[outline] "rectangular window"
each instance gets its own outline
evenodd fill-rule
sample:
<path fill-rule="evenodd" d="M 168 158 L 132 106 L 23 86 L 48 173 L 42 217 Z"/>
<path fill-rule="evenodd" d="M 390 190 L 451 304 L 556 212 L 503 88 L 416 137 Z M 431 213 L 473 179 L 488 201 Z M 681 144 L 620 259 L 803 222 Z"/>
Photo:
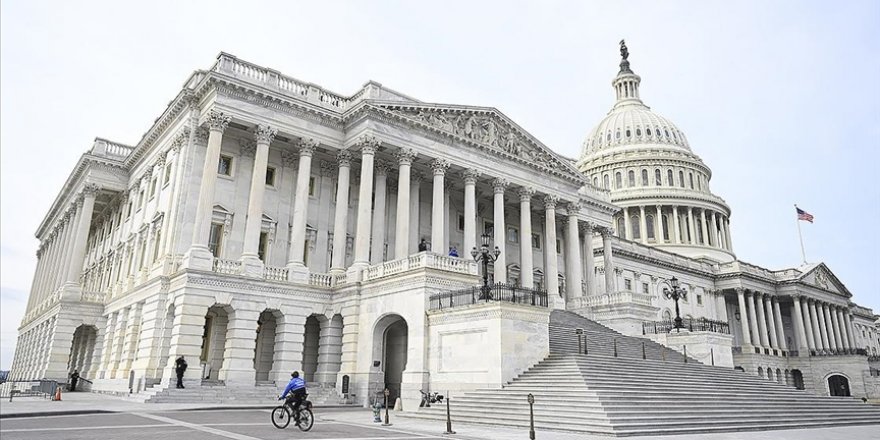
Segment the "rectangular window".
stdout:
<path fill-rule="evenodd" d="M 151 200 L 155 195 L 158 183 L 158 178 L 156 178 L 151 181 L 150 191 L 150 195 L 149 196 Z"/>
<path fill-rule="evenodd" d="M 702 295 L 697 294 L 699 295 L 696 296 L 697 300 L 697 304 L 699 305 L 702 305 Z"/>
<path fill-rule="evenodd" d="M 133 211 L 133 207 L 134 201 L 130 201 L 127 208 L 127 212 L 126 217 L 131 217 Z"/>
<path fill-rule="evenodd" d="M 221 247 L 222 243 L 223 225 L 219 223 L 212 223 L 210 231 L 208 247 L 214 257 L 220 257 Z"/>
<path fill-rule="evenodd" d="M 512 243 L 519 243 L 519 240 L 518 229 L 513 227 L 508 227 L 507 230 L 507 241 L 511 242 Z"/>
<path fill-rule="evenodd" d="M 258 249 L 258 256 L 261 261 L 266 262 L 266 254 L 268 246 L 268 232 L 260 232 L 259 238 Z"/>
<path fill-rule="evenodd" d="M 561 253 L 561 240 L 557 239 L 556 242 L 556 250 L 557 254 Z"/>
<path fill-rule="evenodd" d="M 632 290 L 632 280 L 628 279 L 625 279 L 625 290 L 630 291 Z"/>
<path fill-rule="evenodd" d="M 156 233 L 154 240 L 155 240 L 155 246 L 154 250 L 153 261 L 154 261 L 158 260 L 160 251 L 161 249 L 161 230 L 157 230 Z"/>
<path fill-rule="evenodd" d="M 170 181 L 172 168 L 172 164 L 170 163 L 166 163 L 165 165 L 163 179 L 163 185 L 169 183 Z"/>
<path fill-rule="evenodd" d="M 221 155 L 219 159 L 218 168 L 218 174 L 227 176 L 231 176 L 232 170 L 232 165 L 233 159 L 231 156 Z"/>
<path fill-rule="evenodd" d="M 647 283 L 642 283 L 642 290 L 644 294 L 649 294 L 649 284 Z"/>
<path fill-rule="evenodd" d="M 315 187 L 315 179 L 314 177 L 310 177 L 309 179 L 308 194 L 310 197 L 314 197 L 316 188 Z"/>
<path fill-rule="evenodd" d="M 274 187 L 275 185 L 275 168 L 271 167 L 267 167 L 265 181 L 266 186 L 270 186 Z"/>
<path fill-rule="evenodd" d="M 538 250 L 542 249 L 541 248 L 541 237 L 539 234 L 535 234 L 533 233 L 531 238 L 532 244 L 532 248 Z"/>
<path fill-rule="evenodd" d="M 138 209 L 142 208 L 145 204 L 146 200 L 145 196 L 146 194 L 146 190 L 141 190 L 139 194 L 138 206 L 137 210 Z"/>

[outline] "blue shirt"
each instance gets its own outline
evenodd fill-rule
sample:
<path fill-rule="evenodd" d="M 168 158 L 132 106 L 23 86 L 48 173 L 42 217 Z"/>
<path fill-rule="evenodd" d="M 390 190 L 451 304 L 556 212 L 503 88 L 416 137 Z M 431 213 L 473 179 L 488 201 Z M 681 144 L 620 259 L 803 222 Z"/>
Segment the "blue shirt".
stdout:
<path fill-rule="evenodd" d="M 286 387 L 280 398 L 285 398 L 288 393 L 295 391 L 299 389 L 303 389 L 307 386 L 303 378 L 298 377 L 296 378 L 292 378 Z"/>

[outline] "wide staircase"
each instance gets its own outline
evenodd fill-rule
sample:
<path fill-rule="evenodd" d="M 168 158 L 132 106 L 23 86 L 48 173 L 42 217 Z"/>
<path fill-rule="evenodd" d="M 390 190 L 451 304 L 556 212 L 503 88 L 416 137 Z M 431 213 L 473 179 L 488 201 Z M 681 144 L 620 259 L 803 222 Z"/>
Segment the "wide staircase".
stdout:
<path fill-rule="evenodd" d="M 272 383 L 259 383 L 252 387 L 240 386 L 228 386 L 221 381 L 205 382 L 199 387 L 192 386 L 182 389 L 172 387 L 164 388 L 152 387 L 138 394 L 135 399 L 145 402 L 154 403 L 200 403 L 211 404 L 274 405 L 283 388 Z M 308 391 L 308 399 L 316 406 L 337 406 L 346 404 L 344 398 L 332 387 L 309 386 Z"/>
<path fill-rule="evenodd" d="M 686 363 L 682 355 L 641 338 L 628 337 L 569 312 L 554 312 L 551 318 L 550 336 L 551 355 L 500 389 L 482 389 L 454 396 L 450 403 L 453 421 L 527 427 L 529 423 L 528 393 L 534 395 L 535 428 L 539 430 L 564 430 L 623 436 L 718 432 L 819 427 L 861 424 L 880 424 L 880 409 L 852 398 L 821 397 L 732 369 L 705 365 L 690 359 Z M 421 409 L 412 416 L 434 419 L 445 419 L 445 405 Z M 588 336 L 587 354 L 579 354 L 576 328 L 581 328 Z M 617 358 L 612 342 L 617 339 Z"/>

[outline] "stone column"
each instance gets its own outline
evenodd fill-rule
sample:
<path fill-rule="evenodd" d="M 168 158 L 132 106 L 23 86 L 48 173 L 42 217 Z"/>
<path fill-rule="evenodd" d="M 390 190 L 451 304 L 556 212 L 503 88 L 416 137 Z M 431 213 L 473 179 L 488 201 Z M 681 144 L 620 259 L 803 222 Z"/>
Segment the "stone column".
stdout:
<path fill-rule="evenodd" d="M 318 143 L 311 139 L 307 140 L 303 139 L 298 143 L 299 151 L 299 160 L 291 226 L 291 236 L 287 267 L 288 271 L 288 280 L 301 282 L 307 279 L 308 270 L 305 265 L 304 257 L 309 198 L 309 183 L 311 175 L 311 162 Z"/>
<path fill-rule="evenodd" d="M 265 263 L 259 259 L 259 241 L 262 225 L 263 201 L 266 183 L 266 175 L 268 162 L 269 146 L 277 133 L 276 129 L 263 125 L 257 125 L 255 129 L 256 152 L 255 150 L 253 169 L 248 202 L 248 207 L 243 247 L 241 258 L 243 272 L 245 275 L 262 278 Z"/>
<path fill-rule="evenodd" d="M 725 217 L 724 222 L 724 227 L 725 235 L 727 242 L 727 250 L 731 252 L 733 252 L 732 241 L 732 239 L 730 235 L 729 223 L 729 219 Z"/>
<path fill-rule="evenodd" d="M 444 182 L 445 174 L 450 165 L 449 162 L 441 159 L 436 159 L 430 163 L 433 172 L 432 199 L 431 238 L 431 251 L 436 254 L 445 255 L 447 250 L 442 248 L 444 242 L 445 226 L 444 218 L 445 212 Z"/>
<path fill-rule="evenodd" d="M 75 242 L 71 256 L 71 264 L 66 277 L 68 285 L 79 285 L 79 278 L 84 262 L 86 251 L 86 247 L 91 219 L 93 212 L 95 199 L 98 188 L 96 185 L 87 185 L 83 191 L 82 198 L 77 200 L 77 205 L 80 213 L 78 222 L 76 229 Z"/>
<path fill-rule="evenodd" d="M 463 249 L 461 249 L 460 254 L 463 258 L 467 258 L 468 253 L 475 248 L 477 243 L 476 226 L 476 194 L 475 187 L 477 179 L 480 174 L 478 170 L 474 169 L 468 169 L 463 172 L 464 190 L 464 220 L 463 243 Z"/>
<path fill-rule="evenodd" d="M 614 273 L 615 269 L 613 259 L 613 254 L 611 242 L 612 230 L 609 228 L 602 228 L 600 231 L 603 243 L 603 259 L 605 278 L 605 293 L 608 294 L 613 293 L 615 289 Z"/>
<path fill-rule="evenodd" d="M 680 229 L 680 221 L 677 206 L 673 205 L 672 207 L 673 211 L 673 227 L 672 236 L 674 244 L 681 244 Z"/>
<path fill-rule="evenodd" d="M 663 236 L 663 222 L 662 205 L 656 205 L 656 213 L 654 226 L 655 232 L 655 243 L 665 243 Z"/>
<path fill-rule="evenodd" d="M 701 209 L 700 212 L 701 222 L 702 244 L 706 246 L 710 246 L 710 242 L 706 220 L 705 209 Z"/>
<path fill-rule="evenodd" d="M 203 167 L 197 207 L 193 227 L 193 235 L 192 244 L 186 258 L 186 267 L 207 270 L 211 270 L 213 263 L 213 257 L 208 247 L 211 218 L 213 210 L 215 182 L 216 183 L 223 133 L 231 120 L 230 116 L 212 109 L 207 116 L 207 123 L 209 127 L 209 134 Z"/>
<path fill-rule="evenodd" d="M 694 220 L 693 209 L 692 207 L 688 207 L 687 209 L 689 238 L 688 243 L 694 245 L 692 244 L 697 244 L 697 240 Z"/>
<path fill-rule="evenodd" d="M 402 149 L 397 152 L 397 156 L 399 169 L 396 215 L 395 254 L 395 259 L 402 259 L 409 256 L 410 236 L 410 219 L 411 215 L 410 198 L 411 184 L 410 186 L 411 170 L 411 166 L 416 154 L 414 150 L 410 149 Z M 418 230 L 417 225 L 414 229 Z"/>
<path fill-rule="evenodd" d="M 803 298 L 803 302 L 801 303 L 804 328 L 809 350 L 817 350 L 820 344 L 817 343 L 818 334 L 814 335 L 813 322 L 811 316 L 809 304 L 810 300 L 807 298 Z"/>
<path fill-rule="evenodd" d="M 756 291 L 754 297 L 757 304 L 758 329 L 760 336 L 760 342 L 762 347 L 767 348 L 771 347 L 768 337 L 768 328 L 766 320 L 766 315 L 762 298 L 765 295 Z"/>
<path fill-rule="evenodd" d="M 845 309 L 841 308 L 837 308 L 838 317 L 838 321 L 841 329 L 841 338 L 845 349 L 850 350 L 854 348 L 850 341 L 849 336 L 850 330 L 847 326 L 845 318 Z"/>
<path fill-rule="evenodd" d="M 772 304 L 774 315 L 774 321 L 776 325 L 776 332 L 778 339 L 779 348 L 783 350 L 788 351 L 789 350 L 784 332 L 783 320 L 782 317 L 778 297 L 773 296 L 772 300 Z"/>
<path fill-rule="evenodd" d="M 720 241 L 718 226 L 715 211 L 710 211 L 710 220 L 712 228 L 710 236 L 711 235 L 713 242 L 713 246 L 718 248 L 722 248 L 721 239 Z"/>
<path fill-rule="evenodd" d="M 362 159 L 356 227 L 354 261 L 352 266 L 358 272 L 369 265 L 369 250 L 371 226 L 371 207 L 373 188 L 373 180 L 375 152 L 382 143 L 374 137 L 366 135 L 361 137 L 360 142 Z"/>
<path fill-rule="evenodd" d="M 770 347 L 774 349 L 779 349 L 780 347 L 777 332 L 778 325 L 776 321 L 777 314 L 775 315 L 771 295 L 764 295 L 764 308 L 766 312 L 767 320 L 767 330 L 769 331 L 770 343 Z"/>
<path fill-rule="evenodd" d="M 632 240 L 633 236 L 631 224 L 631 220 L 629 214 L 629 208 L 624 206 L 623 210 L 624 224 L 624 239 L 628 240 Z"/>
<path fill-rule="evenodd" d="M 570 203 L 566 205 L 567 215 L 567 220 L 565 234 L 566 247 L 565 248 L 566 253 L 565 257 L 566 261 L 566 302 L 571 301 L 576 298 L 583 296 L 581 275 L 582 267 L 580 256 L 579 231 L 579 225 L 578 214 L 581 208 L 579 204 L 575 203 Z"/>
<path fill-rule="evenodd" d="M 741 287 L 736 289 L 741 320 L 741 329 L 743 337 L 742 346 L 744 347 L 742 353 L 751 352 L 752 342 L 749 321 L 749 313 L 746 306 L 746 300 L 744 296 L 745 291 Z M 745 349 L 749 347 L 749 351 Z M 749 301 L 751 298 L 749 295 Z"/>
<path fill-rule="evenodd" d="M 349 207 L 348 203 L 349 199 L 351 156 L 348 150 L 342 150 L 337 153 L 338 175 L 333 232 L 334 236 L 333 247 L 333 252 L 330 271 L 337 274 L 345 272 L 345 263 L 347 235 L 347 219 Z"/>
<path fill-rule="evenodd" d="M 833 350 L 837 350 L 838 346 L 836 341 L 837 339 L 834 330 L 834 328 L 829 311 L 829 305 L 823 302 L 821 305 L 820 315 L 823 320 L 825 327 L 825 332 L 827 333 L 828 343 L 829 348 Z"/>
<path fill-rule="evenodd" d="M 340 370 L 343 328 L 343 323 L 341 319 L 334 323 L 333 317 L 320 321 L 319 341 L 317 367 L 315 374 L 315 382 L 326 384 L 336 384 L 337 372 Z"/>
<path fill-rule="evenodd" d="M 371 264 L 378 264 L 384 262 L 386 219 L 387 176 L 389 169 L 389 165 L 383 161 L 379 160 L 374 165 L 376 177 L 375 183 L 371 240 L 370 260 Z"/>
<path fill-rule="evenodd" d="M 725 297 L 723 290 L 715 290 L 716 298 L 716 311 L 717 319 L 724 322 L 729 322 L 729 318 L 727 312 L 726 302 Z"/>
<path fill-rule="evenodd" d="M 817 301 L 811 299 L 809 304 L 810 308 L 810 317 L 812 322 L 817 349 L 827 350 L 829 346 L 828 345 L 827 334 L 824 328 L 824 322 L 817 311 Z"/>
<path fill-rule="evenodd" d="M 559 292 L 558 275 L 558 259 L 556 249 L 556 219 L 555 210 L 559 199 L 551 195 L 546 195 L 543 199 L 545 211 L 545 257 L 546 261 L 545 268 L 545 283 L 548 294 L 549 306 L 554 308 L 558 301 Z"/>
<path fill-rule="evenodd" d="M 647 245 L 648 243 L 647 223 L 646 221 L 645 206 L 639 206 L 640 214 L 640 239 L 643 244 Z"/>
<path fill-rule="evenodd" d="M 800 356 L 808 356 L 809 347 L 804 324 L 804 319 L 799 295 L 792 295 L 793 304 L 791 308 L 796 341 L 796 346 Z"/>
<path fill-rule="evenodd" d="M 590 296 L 595 295 L 596 291 L 595 274 L 595 263 L 593 249 L 593 224 L 589 222 L 583 222 L 581 225 L 581 232 L 583 233 L 584 237 L 582 244 L 583 251 L 582 256 L 584 263 L 584 283 L 586 287 L 584 294 L 586 296 Z"/>
<path fill-rule="evenodd" d="M 831 316 L 832 328 L 833 328 L 835 337 L 834 336 L 835 343 L 838 349 L 841 350 L 845 348 L 843 341 L 844 339 L 841 332 L 840 321 L 837 314 L 837 308 L 833 305 L 829 307 L 829 312 Z"/>
<path fill-rule="evenodd" d="M 218 376 L 228 384 L 254 385 L 256 373 L 254 366 L 254 359 L 256 344 L 255 332 L 260 313 L 257 311 L 237 309 L 229 318 L 226 335 L 225 348 L 222 366 Z"/>
<path fill-rule="evenodd" d="M 852 326 L 851 317 L 849 311 L 845 311 L 843 316 L 847 333 L 847 337 L 851 348 L 855 349 L 859 348 L 856 343 L 853 325 Z"/>
<path fill-rule="evenodd" d="M 748 308 L 748 319 L 750 324 L 750 328 L 752 339 L 752 344 L 757 347 L 763 347 L 762 345 L 756 312 L 754 298 L 751 291 L 746 291 L 746 297 Z"/>
<path fill-rule="evenodd" d="M 420 222 L 421 213 L 420 212 L 420 203 L 421 183 L 424 177 L 421 172 L 416 171 L 411 173 L 410 211 L 411 218 L 410 221 L 411 226 L 410 231 L 410 235 L 409 248 L 411 253 L 417 252 L 421 237 Z"/>
<path fill-rule="evenodd" d="M 68 217 L 66 227 L 67 233 L 65 245 L 61 262 L 58 273 L 58 287 L 62 287 L 67 283 L 68 272 L 72 267 L 72 256 L 74 249 L 77 231 L 77 226 L 82 213 L 78 211 L 75 201 L 71 205 L 68 211 Z M 103 253 L 100 255 L 103 257 Z"/>
<path fill-rule="evenodd" d="M 507 283 L 506 260 L 506 229 L 504 213 L 504 192 L 509 184 L 505 179 L 497 178 L 493 180 L 494 196 L 494 208 L 493 212 L 494 218 L 494 244 L 499 248 L 500 253 L 494 264 L 494 283 Z"/>
<path fill-rule="evenodd" d="M 521 253 L 520 260 L 520 283 L 522 287 L 530 289 L 534 287 L 533 266 L 533 252 L 531 239 L 532 235 L 531 214 L 531 199 L 535 192 L 534 188 L 524 187 L 519 189 L 520 203 L 520 249 Z"/>

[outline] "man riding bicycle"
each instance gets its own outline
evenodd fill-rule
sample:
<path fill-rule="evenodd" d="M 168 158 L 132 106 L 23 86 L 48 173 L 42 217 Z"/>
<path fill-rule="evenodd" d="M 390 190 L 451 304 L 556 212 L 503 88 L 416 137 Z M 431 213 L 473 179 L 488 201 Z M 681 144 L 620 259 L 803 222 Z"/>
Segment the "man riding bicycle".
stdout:
<path fill-rule="evenodd" d="M 291 378 L 284 391 L 278 400 L 283 400 L 287 398 L 285 404 L 292 405 L 292 410 L 294 417 L 295 425 L 299 426 L 300 422 L 300 417 L 299 410 L 301 405 L 305 399 L 306 395 L 306 384 L 303 378 L 299 378 L 299 371 L 295 371 L 291 374 Z"/>

